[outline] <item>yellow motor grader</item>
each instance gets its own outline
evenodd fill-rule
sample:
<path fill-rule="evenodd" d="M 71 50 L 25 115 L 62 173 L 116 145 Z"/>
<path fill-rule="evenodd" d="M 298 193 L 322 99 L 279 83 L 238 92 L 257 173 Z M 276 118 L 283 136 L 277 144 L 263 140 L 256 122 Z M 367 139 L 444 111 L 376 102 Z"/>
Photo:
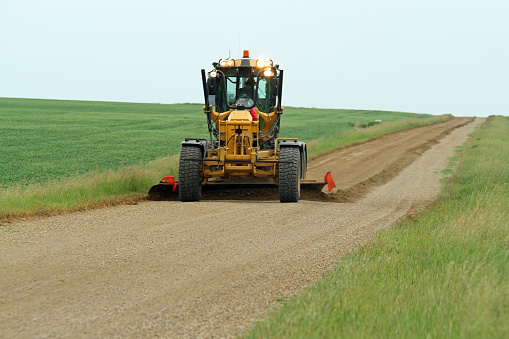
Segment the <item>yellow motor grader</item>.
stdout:
<path fill-rule="evenodd" d="M 269 59 L 251 59 L 246 49 L 241 59 L 221 59 L 213 64 L 213 69 L 206 74 L 205 69 L 201 70 L 205 102 L 204 110 L 207 120 L 211 139 L 187 138 L 182 143 L 179 166 L 178 194 L 181 202 L 200 201 L 202 193 L 202 188 L 220 185 L 233 185 L 247 187 L 277 186 L 280 202 L 296 202 L 300 200 L 301 185 L 320 190 L 325 184 L 310 180 L 305 180 L 307 167 L 307 145 L 296 138 L 279 138 L 280 123 L 284 108 L 281 105 L 283 78 L 283 71 Z M 169 184 L 163 180 L 160 185 Z M 178 185 L 174 181 L 173 190 Z"/>

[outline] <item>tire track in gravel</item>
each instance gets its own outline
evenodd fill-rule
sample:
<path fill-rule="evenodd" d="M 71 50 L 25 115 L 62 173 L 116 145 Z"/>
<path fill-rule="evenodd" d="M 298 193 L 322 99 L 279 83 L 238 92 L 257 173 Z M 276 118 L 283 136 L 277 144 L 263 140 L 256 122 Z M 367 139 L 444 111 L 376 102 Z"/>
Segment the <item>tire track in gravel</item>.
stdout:
<path fill-rule="evenodd" d="M 197 203 L 182 203 L 175 201 L 145 202 L 15 223 L 0 229 L 0 332 L 3 337 L 165 337 L 228 337 L 237 335 L 279 303 L 275 300 L 293 295 L 328 271 L 338 257 L 363 245 L 378 231 L 390 227 L 401 218 L 424 208 L 435 199 L 440 189 L 440 171 L 445 168 L 455 146 L 461 145 L 482 119 L 469 123 L 469 118 L 455 118 L 444 123 L 391 134 L 367 143 L 338 151 L 310 162 L 308 177 L 319 177 L 331 169 L 338 187 L 334 200 L 344 192 L 355 195 L 350 204 L 302 200 L 296 204 L 282 204 L 265 193 L 265 200 L 222 200 L 214 198 Z M 394 166 L 411 154 L 417 155 L 409 164 Z M 363 186 L 360 194 L 350 190 L 357 185 Z"/>

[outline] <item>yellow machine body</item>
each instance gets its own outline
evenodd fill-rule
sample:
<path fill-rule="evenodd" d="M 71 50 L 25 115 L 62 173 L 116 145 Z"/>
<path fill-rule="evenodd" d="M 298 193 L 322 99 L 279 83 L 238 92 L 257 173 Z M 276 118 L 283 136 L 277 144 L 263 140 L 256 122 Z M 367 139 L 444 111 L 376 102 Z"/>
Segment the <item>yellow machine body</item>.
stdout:
<path fill-rule="evenodd" d="M 249 59 L 249 51 L 245 51 L 242 59 L 222 59 L 212 64 L 214 68 L 206 74 L 205 69 L 201 70 L 205 102 L 203 109 L 206 116 L 210 139 L 187 138 L 181 144 L 178 186 L 172 177 L 153 187 L 150 191 L 157 193 L 172 185 L 172 192 L 178 191 L 179 199 L 184 202 L 200 201 L 202 188 L 228 186 L 233 180 L 241 185 L 255 185 L 266 187 L 267 183 L 278 188 L 280 202 L 297 202 L 300 197 L 301 184 L 316 185 L 316 181 L 306 180 L 307 160 L 307 145 L 296 138 L 279 138 L 280 121 L 284 110 L 281 104 L 283 77 L 283 71 L 269 59 Z"/>
<path fill-rule="evenodd" d="M 276 119 L 277 112 L 264 113 L 255 108 L 253 112 L 256 119 L 254 119 L 250 111 L 244 110 L 230 110 L 225 112 L 219 113 L 212 110 L 210 114 L 215 123 L 218 130 L 219 141 L 223 146 L 209 150 L 207 155 L 203 163 L 203 170 L 204 184 L 211 178 L 252 177 L 260 177 L 271 178 L 277 185 L 277 163 L 279 153 L 277 147 L 273 149 L 260 150 L 258 146 L 260 142 L 266 141 L 269 137 L 265 134 Z M 260 132 L 260 118 L 263 123 L 264 127 Z M 277 141 L 282 140 L 278 138 Z"/>

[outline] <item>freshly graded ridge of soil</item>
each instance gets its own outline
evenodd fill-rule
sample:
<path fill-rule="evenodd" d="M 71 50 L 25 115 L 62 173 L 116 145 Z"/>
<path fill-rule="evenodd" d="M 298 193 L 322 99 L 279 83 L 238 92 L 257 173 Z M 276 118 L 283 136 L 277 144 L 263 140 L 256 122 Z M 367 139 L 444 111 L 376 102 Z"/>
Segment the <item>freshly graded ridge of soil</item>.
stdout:
<path fill-rule="evenodd" d="M 266 201 L 253 200 L 246 196 L 244 200 L 204 200 L 198 203 L 181 203 L 177 201 L 152 201 L 10 224 L 0 229 L 0 335 L 7 338 L 74 337 L 226 337 L 238 335 L 283 299 L 295 294 L 328 271 L 338 257 L 363 245 L 379 230 L 386 229 L 405 216 L 423 209 L 435 199 L 440 189 L 439 179 L 455 147 L 461 145 L 482 119 L 454 118 L 448 122 L 391 134 L 367 143 L 338 151 L 310 162 L 308 177 L 320 179 L 330 170 L 338 187 L 333 191 L 334 199 L 342 195 L 347 203 L 302 200 L 296 204 L 282 204 L 268 196 Z M 400 163 L 414 154 L 418 154 L 405 164 Z"/>

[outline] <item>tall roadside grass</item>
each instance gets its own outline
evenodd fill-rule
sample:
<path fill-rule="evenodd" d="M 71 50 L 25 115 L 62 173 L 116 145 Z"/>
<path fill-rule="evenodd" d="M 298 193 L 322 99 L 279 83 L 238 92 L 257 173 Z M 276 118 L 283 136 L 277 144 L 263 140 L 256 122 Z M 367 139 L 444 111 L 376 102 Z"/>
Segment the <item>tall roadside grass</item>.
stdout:
<path fill-rule="evenodd" d="M 150 187 L 166 175 L 178 175 L 178 155 L 173 155 L 148 162 L 142 165 L 132 165 L 123 167 L 119 169 L 97 170 L 73 177 L 69 177 L 44 183 L 29 184 L 28 186 L 16 185 L 0 190 L 0 221 L 36 215 L 45 215 L 91 208 L 104 205 L 111 205 L 122 202 L 135 201 L 145 197 Z"/>
<path fill-rule="evenodd" d="M 509 117 L 491 117 L 488 123 L 474 134 L 473 140 L 463 149 L 459 166 L 436 205 L 413 220 L 402 223 L 397 228 L 379 233 L 369 245 L 340 259 L 336 269 L 275 312 L 264 322 L 257 325 L 246 337 L 251 338 L 268 338 L 413 337 L 509 338 Z"/>
<path fill-rule="evenodd" d="M 409 119 L 380 123 L 368 128 L 363 128 L 343 131 L 339 134 L 335 136 L 318 139 L 308 143 L 308 157 L 313 158 L 323 155 L 335 150 L 349 146 L 366 142 L 374 139 L 383 135 L 388 134 L 407 129 L 431 125 L 437 123 L 446 121 L 452 118 L 452 115 L 442 115 L 427 118 Z"/>

